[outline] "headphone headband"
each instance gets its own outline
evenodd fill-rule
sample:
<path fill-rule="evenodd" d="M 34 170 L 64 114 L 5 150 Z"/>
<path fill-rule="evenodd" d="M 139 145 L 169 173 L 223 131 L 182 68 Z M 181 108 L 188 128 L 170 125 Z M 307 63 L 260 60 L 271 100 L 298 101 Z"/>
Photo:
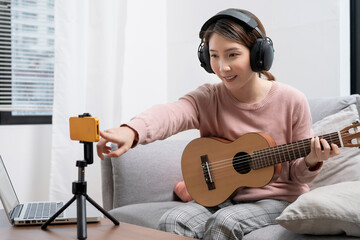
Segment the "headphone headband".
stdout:
<path fill-rule="evenodd" d="M 258 24 L 255 20 L 240 10 L 236 9 L 228 9 L 222 11 L 218 13 L 214 16 L 212 17 L 204 23 L 200 31 L 199 36 L 202 39 L 204 33 L 212 23 L 216 22 L 219 19 L 225 18 L 229 18 L 236 21 L 237 22 L 242 22 L 244 27 L 245 27 L 250 31 L 254 29 L 255 29 L 259 32 L 262 37 L 263 35 L 259 29 L 257 28 Z"/>

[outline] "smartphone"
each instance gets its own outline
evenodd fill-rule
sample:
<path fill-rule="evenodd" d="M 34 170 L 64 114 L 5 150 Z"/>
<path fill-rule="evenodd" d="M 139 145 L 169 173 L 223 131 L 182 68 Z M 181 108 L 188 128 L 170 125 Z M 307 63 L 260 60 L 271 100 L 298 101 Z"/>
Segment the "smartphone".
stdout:
<path fill-rule="evenodd" d="M 70 117 L 69 120 L 70 132 L 70 136 L 71 140 L 76 140 L 86 142 L 96 142 L 100 140 L 99 127 L 99 120 L 95 117 L 91 117 L 86 116 L 82 117 Z"/>

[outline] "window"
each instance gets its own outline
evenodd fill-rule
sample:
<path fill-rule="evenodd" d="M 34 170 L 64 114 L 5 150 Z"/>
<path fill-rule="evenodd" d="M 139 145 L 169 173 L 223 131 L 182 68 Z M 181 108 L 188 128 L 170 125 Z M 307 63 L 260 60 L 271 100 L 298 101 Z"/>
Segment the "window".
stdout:
<path fill-rule="evenodd" d="M 0 124 L 47 124 L 51 123 L 52 116 L 53 94 L 54 62 L 54 0 L 0 0 Z"/>
<path fill-rule="evenodd" d="M 360 92 L 360 45 L 359 47 L 360 39 L 360 2 L 356 0 L 351 0 L 350 3 L 350 23 L 351 27 L 350 32 L 351 33 L 350 40 L 351 56 L 350 54 L 351 62 L 351 94 L 359 94 Z"/>

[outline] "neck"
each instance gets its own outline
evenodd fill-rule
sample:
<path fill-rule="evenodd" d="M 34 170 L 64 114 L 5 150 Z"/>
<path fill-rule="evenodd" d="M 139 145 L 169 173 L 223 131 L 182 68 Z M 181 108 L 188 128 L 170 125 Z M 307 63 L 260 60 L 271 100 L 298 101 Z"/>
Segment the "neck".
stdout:
<path fill-rule="evenodd" d="M 266 80 L 259 77 L 258 76 L 256 72 L 256 76 L 255 78 L 251 80 L 245 85 L 242 88 L 238 89 L 231 90 L 232 95 L 240 102 L 243 103 L 252 104 L 257 103 L 265 99 L 268 94 L 270 90 L 272 85 L 271 81 Z"/>

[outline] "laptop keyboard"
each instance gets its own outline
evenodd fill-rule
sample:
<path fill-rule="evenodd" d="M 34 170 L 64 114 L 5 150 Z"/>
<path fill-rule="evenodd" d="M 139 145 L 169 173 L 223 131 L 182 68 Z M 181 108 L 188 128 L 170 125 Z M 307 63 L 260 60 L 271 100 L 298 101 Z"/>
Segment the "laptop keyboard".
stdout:
<path fill-rule="evenodd" d="M 48 218 L 52 216 L 62 207 L 63 207 L 63 203 L 61 202 L 41 202 L 37 203 L 32 203 L 28 204 L 24 217 L 24 219 L 35 219 Z M 64 212 L 63 212 L 57 217 L 64 217 Z"/>

